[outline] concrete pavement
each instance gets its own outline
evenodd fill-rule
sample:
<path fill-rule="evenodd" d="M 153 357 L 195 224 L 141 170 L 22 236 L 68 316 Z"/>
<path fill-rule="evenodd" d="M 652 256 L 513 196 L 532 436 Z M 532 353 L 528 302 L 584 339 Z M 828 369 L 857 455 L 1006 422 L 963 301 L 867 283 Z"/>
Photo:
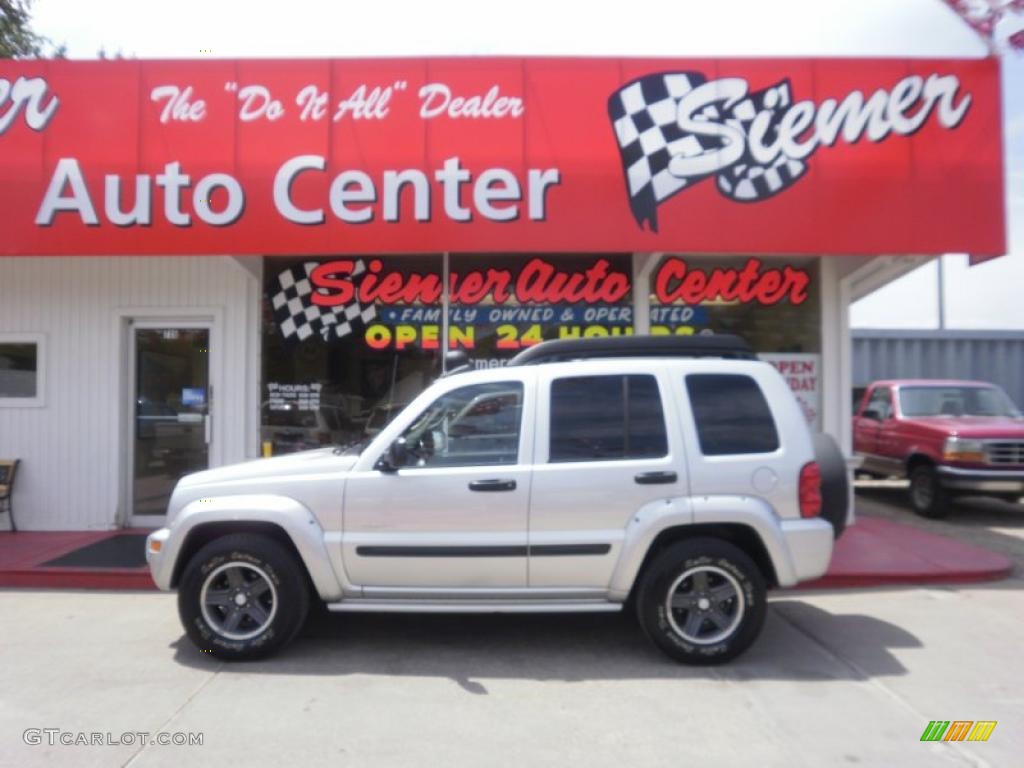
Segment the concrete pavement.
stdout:
<path fill-rule="evenodd" d="M 1021 618 L 1023 579 L 994 584 L 955 588 L 788 593 L 774 596 L 763 636 L 748 654 L 726 667 L 699 669 L 674 665 L 654 650 L 634 623 L 618 615 L 514 616 L 319 615 L 292 648 L 273 660 L 228 666 L 196 651 L 181 634 L 173 596 L 153 593 L 0 591 L 0 766 L 317 766 L 643 765 L 872 766 L 1015 766 L 1024 752 L 1023 625 Z M 22 740 L 28 728 L 58 728 L 66 732 L 203 732 L 203 746 L 28 746 Z M 999 721 L 987 743 L 922 744 L 919 737 L 930 719 Z"/>

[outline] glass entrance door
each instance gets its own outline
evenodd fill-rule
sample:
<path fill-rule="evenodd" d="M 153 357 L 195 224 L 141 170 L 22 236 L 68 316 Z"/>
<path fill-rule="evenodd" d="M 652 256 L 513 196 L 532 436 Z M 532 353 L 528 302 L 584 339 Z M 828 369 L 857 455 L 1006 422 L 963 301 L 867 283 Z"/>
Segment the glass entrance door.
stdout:
<path fill-rule="evenodd" d="M 132 326 L 132 335 L 134 394 L 132 427 L 133 463 L 130 494 L 133 525 L 157 525 L 161 523 L 174 485 L 181 476 L 208 467 L 211 437 L 209 348 L 211 332 L 209 327 L 144 327 Z"/>

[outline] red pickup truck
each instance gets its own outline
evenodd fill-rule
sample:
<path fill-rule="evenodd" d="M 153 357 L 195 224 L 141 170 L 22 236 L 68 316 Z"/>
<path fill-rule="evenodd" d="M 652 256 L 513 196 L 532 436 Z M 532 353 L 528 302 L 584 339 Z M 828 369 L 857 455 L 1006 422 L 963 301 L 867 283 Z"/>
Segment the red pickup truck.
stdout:
<path fill-rule="evenodd" d="M 862 460 L 859 471 L 874 475 L 910 478 L 910 499 L 915 512 L 927 517 L 941 517 L 946 513 L 953 496 L 965 494 L 994 496 L 1016 501 L 1024 494 L 1024 417 L 1003 390 L 986 382 L 942 380 L 891 380 L 874 382 L 865 391 L 853 421 L 854 451 Z"/>

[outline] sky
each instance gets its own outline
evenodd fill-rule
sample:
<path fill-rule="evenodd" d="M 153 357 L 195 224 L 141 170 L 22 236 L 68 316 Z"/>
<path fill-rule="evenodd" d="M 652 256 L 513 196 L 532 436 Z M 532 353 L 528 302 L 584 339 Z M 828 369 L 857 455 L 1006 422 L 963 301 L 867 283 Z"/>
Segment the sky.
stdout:
<path fill-rule="evenodd" d="M 95 58 L 100 50 L 142 58 L 411 56 L 420 55 L 869 56 L 979 57 L 988 51 L 976 34 L 940 0 L 734 0 L 714 3 L 707 0 L 632 0 L 629 4 L 532 0 L 503 3 L 459 0 L 348 2 L 224 0 L 34 0 L 34 29 L 66 47 L 71 58 Z M 1024 82 L 1024 52 L 1003 56 L 1004 132 L 1010 255 L 968 270 L 965 256 L 946 256 L 946 323 L 955 328 L 1024 328 Z M 854 327 L 937 327 L 936 266 L 933 262 L 857 303 L 850 314 Z"/>

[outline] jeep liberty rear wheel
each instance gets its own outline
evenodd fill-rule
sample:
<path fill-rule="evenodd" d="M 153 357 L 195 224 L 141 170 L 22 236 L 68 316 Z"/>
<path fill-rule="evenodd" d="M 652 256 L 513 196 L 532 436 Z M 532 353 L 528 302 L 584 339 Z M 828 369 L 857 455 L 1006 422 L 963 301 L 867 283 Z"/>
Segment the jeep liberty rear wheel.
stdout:
<path fill-rule="evenodd" d="M 938 479 L 938 474 L 933 466 L 926 464 L 921 464 L 914 468 L 910 475 L 910 499 L 915 512 L 924 517 L 934 519 L 945 517 L 949 511 L 950 501 L 949 495 L 941 486 Z"/>
<path fill-rule="evenodd" d="M 643 575 L 636 601 L 639 620 L 646 633 L 660 649 L 675 660 L 691 664 L 713 664 L 725 662 L 739 655 L 753 643 L 762 629 L 766 613 L 766 587 L 764 577 L 749 556 L 737 547 L 725 541 L 709 538 L 696 538 L 672 545 L 658 556 Z"/>
<path fill-rule="evenodd" d="M 185 568 L 178 591 L 178 605 L 181 621 L 191 641 L 201 650 L 226 660 L 253 659 L 269 655 L 284 646 L 296 636 L 304 623 L 309 605 L 309 593 L 300 565 L 288 550 L 275 540 L 259 534 L 234 534 L 210 541 L 191 560 Z"/>

